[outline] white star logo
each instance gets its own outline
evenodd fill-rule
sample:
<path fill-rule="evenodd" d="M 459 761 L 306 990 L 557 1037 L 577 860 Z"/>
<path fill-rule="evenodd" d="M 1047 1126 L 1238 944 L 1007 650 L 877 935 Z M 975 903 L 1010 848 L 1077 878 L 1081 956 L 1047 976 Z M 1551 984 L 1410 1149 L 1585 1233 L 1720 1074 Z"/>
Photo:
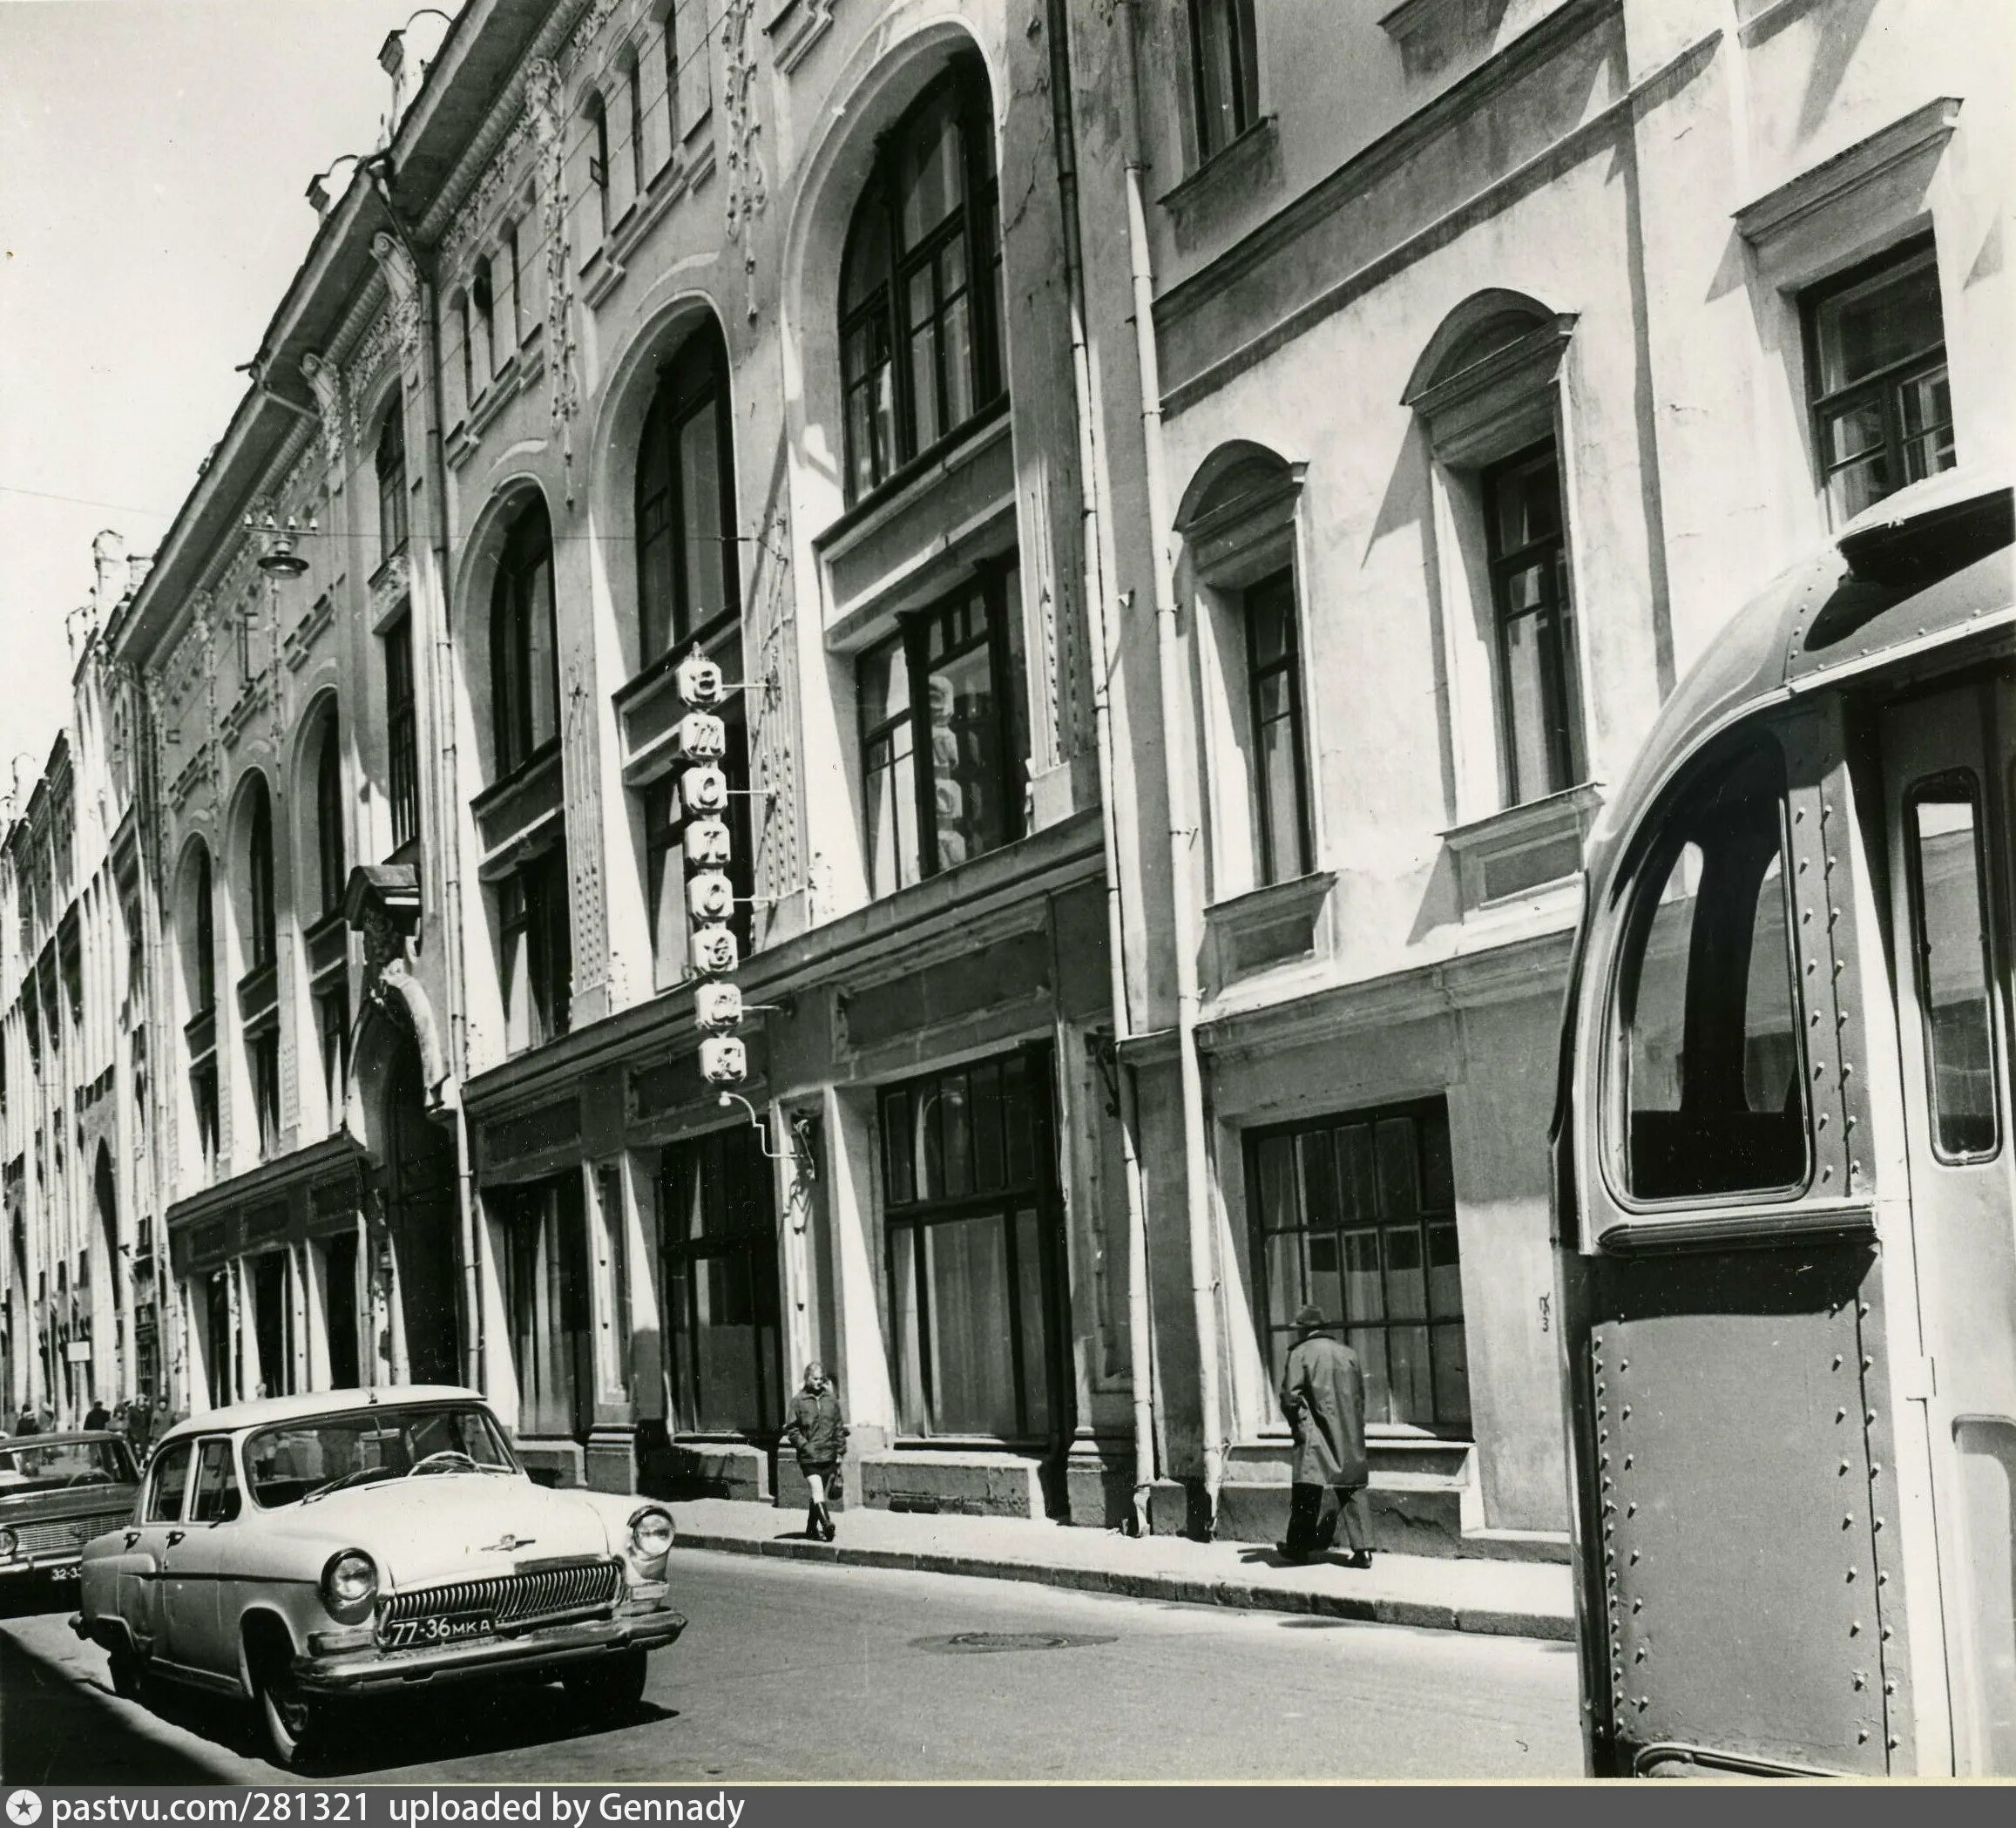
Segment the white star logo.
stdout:
<path fill-rule="evenodd" d="M 31 1790 L 15 1790 L 7 1798 L 5 1809 L 8 1820 L 20 1828 L 29 1828 L 39 1820 L 44 1811 L 40 1797 Z"/>

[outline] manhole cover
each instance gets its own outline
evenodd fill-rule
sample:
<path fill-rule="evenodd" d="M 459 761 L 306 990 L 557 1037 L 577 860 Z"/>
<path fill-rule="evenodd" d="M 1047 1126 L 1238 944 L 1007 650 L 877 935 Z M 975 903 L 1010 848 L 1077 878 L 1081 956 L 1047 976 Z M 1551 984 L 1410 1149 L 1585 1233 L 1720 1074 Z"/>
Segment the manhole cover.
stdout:
<path fill-rule="evenodd" d="M 1052 1650 L 1107 1644 L 1117 1641 L 1114 1636 L 1107 1635 L 1039 1632 L 1007 1632 L 967 1631 L 944 1637 L 930 1637 L 913 1641 L 917 1647 L 943 1652 L 975 1654 L 1034 1650 Z"/>

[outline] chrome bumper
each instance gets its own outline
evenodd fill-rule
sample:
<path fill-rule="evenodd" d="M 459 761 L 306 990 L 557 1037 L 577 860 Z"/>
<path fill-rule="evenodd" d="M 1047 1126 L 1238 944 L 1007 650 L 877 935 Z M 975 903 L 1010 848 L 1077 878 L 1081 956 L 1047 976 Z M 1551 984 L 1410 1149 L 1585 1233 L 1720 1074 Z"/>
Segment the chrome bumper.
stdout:
<path fill-rule="evenodd" d="M 44 1551 L 30 1557 L 17 1557 L 0 1564 L 0 1579 L 40 1575 L 68 1580 L 77 1578 L 81 1566 L 81 1544 L 65 1549 Z"/>
<path fill-rule="evenodd" d="M 664 1649 L 677 1640 L 687 1626 L 683 1615 L 660 1608 L 538 1628 L 526 1633 L 406 1650 L 382 1651 L 375 1648 L 295 1658 L 293 1668 L 296 1681 L 308 1692 L 324 1696 L 355 1696 L 389 1691 L 403 1685 L 559 1669 L 618 1651 Z"/>

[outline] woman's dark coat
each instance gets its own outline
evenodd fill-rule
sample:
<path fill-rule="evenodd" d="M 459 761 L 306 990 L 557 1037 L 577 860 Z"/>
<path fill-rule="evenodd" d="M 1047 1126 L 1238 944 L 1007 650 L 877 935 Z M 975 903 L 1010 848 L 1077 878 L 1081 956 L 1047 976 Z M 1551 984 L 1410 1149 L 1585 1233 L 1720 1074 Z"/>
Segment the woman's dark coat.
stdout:
<path fill-rule="evenodd" d="M 791 1419 L 785 1431 L 785 1437 L 795 1448 L 802 1469 L 836 1464 L 843 1456 L 847 1432 L 835 1385 L 829 1381 L 819 1392 L 802 1388 L 793 1398 Z"/>
<path fill-rule="evenodd" d="M 1281 1391 L 1282 1407 L 1295 1430 L 1296 1447 L 1293 1482 L 1349 1490 L 1366 1486 L 1369 1477 L 1363 1429 L 1364 1398 L 1362 1371 L 1356 1353 L 1336 1339 L 1317 1333 L 1302 1341 L 1289 1353 Z"/>

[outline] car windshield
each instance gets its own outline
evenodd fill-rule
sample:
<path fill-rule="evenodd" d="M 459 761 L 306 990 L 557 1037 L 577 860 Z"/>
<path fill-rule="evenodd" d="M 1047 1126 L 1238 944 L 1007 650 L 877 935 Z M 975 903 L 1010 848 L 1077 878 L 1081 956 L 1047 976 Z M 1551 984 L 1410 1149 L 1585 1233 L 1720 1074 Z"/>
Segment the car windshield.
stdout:
<path fill-rule="evenodd" d="M 33 1493 L 134 1484 L 138 1478 L 129 1447 L 123 1440 L 106 1439 L 51 1442 L 41 1445 L 0 1443 L 0 1501 Z"/>
<path fill-rule="evenodd" d="M 517 1473 L 518 1466 L 492 1418 L 476 1405 L 403 1408 L 375 1408 L 282 1423 L 257 1430 L 246 1441 L 245 1461 L 252 1496 L 260 1508 L 273 1509 L 308 1500 L 340 1486 L 417 1474 Z"/>

